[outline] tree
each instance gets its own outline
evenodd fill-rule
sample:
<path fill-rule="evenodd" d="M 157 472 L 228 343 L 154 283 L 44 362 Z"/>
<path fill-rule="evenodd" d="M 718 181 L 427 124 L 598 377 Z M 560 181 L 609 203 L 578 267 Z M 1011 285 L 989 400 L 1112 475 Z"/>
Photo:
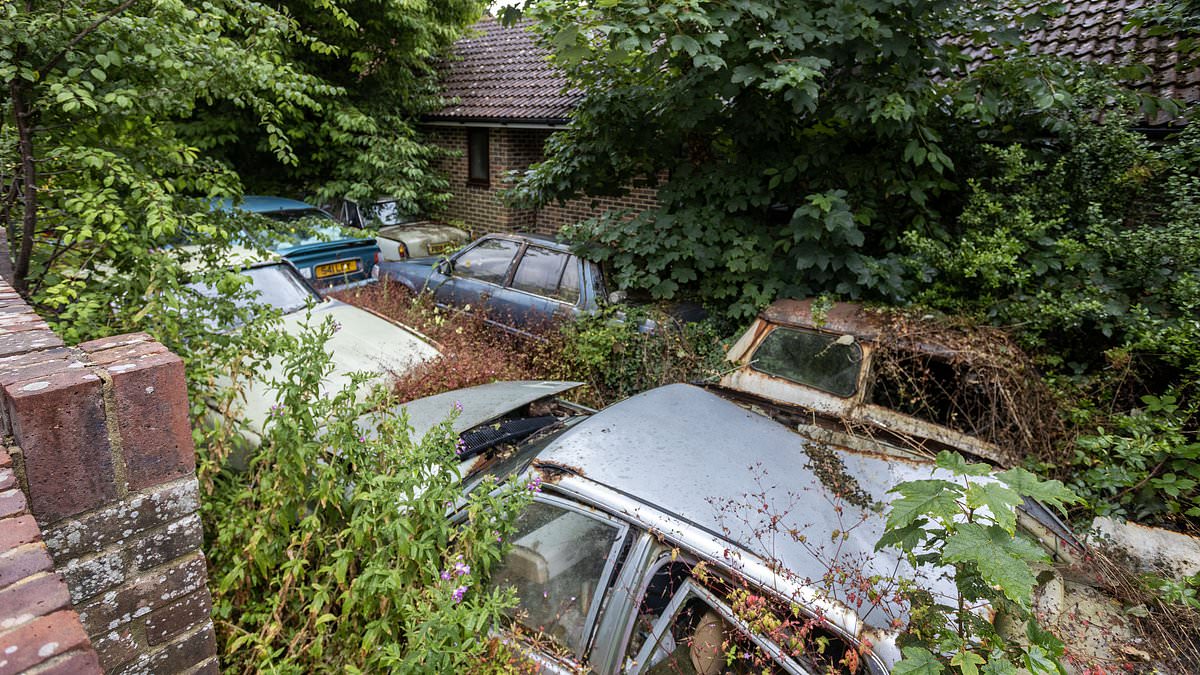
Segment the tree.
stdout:
<path fill-rule="evenodd" d="M 393 0 L 285 0 L 272 3 L 306 36 L 279 44 L 283 57 L 301 71 L 335 88 L 314 96 L 314 105 L 291 108 L 287 122 L 293 151 L 304 159 L 297 163 L 279 161 L 269 128 L 255 126 L 252 113 L 227 100 L 196 111 L 187 137 L 229 161 L 255 191 L 315 194 L 319 199 L 396 197 L 412 212 L 434 209 L 449 198 L 446 181 L 436 173 L 431 162 L 442 151 L 436 146 L 423 143 L 415 127 L 420 115 L 443 105 L 437 82 L 436 60 L 480 17 L 487 3 L 480 0 L 447 0 L 416 3 Z M 254 28 L 244 28 L 246 39 L 257 39 Z"/>
<path fill-rule="evenodd" d="M 911 229 L 944 241 L 957 175 L 981 159 L 975 149 L 979 141 L 1016 134 L 1046 134 L 1045 112 L 1069 100 L 1069 89 L 1058 86 L 1081 69 L 1018 54 L 1019 28 L 1041 18 L 1008 2 L 775 0 L 711 3 L 674 0 L 651 4 L 635 0 L 609 0 L 593 3 L 540 0 L 528 11 L 572 86 L 585 93 L 569 127 L 548 142 L 549 158 L 523 178 L 513 197 L 528 206 L 583 194 L 611 194 L 637 179 L 658 182 L 659 207 L 637 215 L 613 214 L 582 224 L 570 233 L 590 255 L 613 262 L 620 285 L 647 288 L 657 297 L 670 297 L 688 283 L 743 317 L 777 295 L 805 296 L 821 292 L 900 299 L 908 283 L 896 254 L 900 234 Z M 1010 54 L 992 66 L 969 71 L 976 53 L 965 44 Z"/>
<path fill-rule="evenodd" d="M 6 83 L 5 118 L 0 128 L 0 219 L 15 247 L 13 285 L 48 310 L 62 312 L 64 328 L 95 334 L 114 321 L 113 308 L 145 309 L 148 289 L 171 283 L 154 269 L 165 260 L 160 248 L 189 231 L 199 238 L 219 233 L 207 212 L 206 198 L 240 193 L 238 176 L 181 138 L 176 120 L 191 113 L 201 101 L 224 100 L 246 109 L 273 140 L 279 159 L 295 161 L 280 121 L 288 108 L 315 106 L 314 96 L 331 93 L 333 88 L 281 61 L 271 43 L 296 38 L 295 30 L 277 11 L 247 0 L 220 0 L 195 6 L 178 0 L 39 3 L 6 3 L 0 11 L 0 80 Z M 231 29 L 250 24 L 260 30 L 257 41 L 232 38 Z"/>

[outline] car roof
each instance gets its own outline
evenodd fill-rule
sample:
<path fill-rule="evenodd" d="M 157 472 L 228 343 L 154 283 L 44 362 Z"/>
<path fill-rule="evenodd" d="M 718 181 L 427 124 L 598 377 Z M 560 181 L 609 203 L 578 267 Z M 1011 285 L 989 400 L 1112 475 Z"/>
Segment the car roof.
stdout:
<path fill-rule="evenodd" d="M 953 594 L 953 586 L 934 569 L 913 570 L 895 549 L 874 550 L 883 531 L 888 490 L 906 480 L 948 476 L 931 464 L 851 451 L 811 440 L 764 416 L 748 410 L 699 387 L 677 383 L 645 392 L 601 411 L 562 434 L 535 458 L 534 467 L 544 472 L 559 470 L 571 478 L 595 483 L 701 530 L 704 536 L 720 538 L 763 559 L 770 568 L 777 562 L 798 578 L 821 581 L 834 562 L 862 571 L 865 576 L 880 575 L 886 578 L 922 578 L 940 593 Z M 890 605 L 887 614 L 878 610 L 858 617 L 875 628 L 887 628 L 891 618 L 906 614 L 900 605 Z M 850 580 L 832 590 L 834 598 L 849 606 Z M 788 533 L 789 528 L 805 535 L 803 541 Z M 835 532 L 844 533 L 844 539 L 832 537 Z M 772 524 L 771 516 L 783 516 Z"/>
<path fill-rule="evenodd" d="M 570 252 L 570 245 L 547 235 L 532 233 L 494 233 L 486 235 L 481 238 L 502 238 L 517 241 L 526 241 L 557 250 L 566 252 Z"/>
<path fill-rule="evenodd" d="M 269 213 L 273 212 L 312 209 L 319 208 L 302 201 L 282 197 L 270 196 L 246 195 L 236 207 L 238 210 L 256 213 Z M 226 212 L 234 209 L 233 201 L 227 198 L 214 201 L 215 207 Z"/>

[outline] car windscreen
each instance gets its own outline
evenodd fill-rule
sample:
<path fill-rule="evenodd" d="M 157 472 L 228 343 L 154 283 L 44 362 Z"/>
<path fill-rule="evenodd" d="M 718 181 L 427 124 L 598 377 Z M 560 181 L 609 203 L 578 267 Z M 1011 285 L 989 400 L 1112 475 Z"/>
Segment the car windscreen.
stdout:
<path fill-rule="evenodd" d="M 752 356 L 751 367 L 755 370 L 800 384 L 813 387 L 840 397 L 852 396 L 857 390 L 862 354 L 861 346 L 846 336 L 839 336 L 777 326 L 764 339 Z"/>
<path fill-rule="evenodd" d="M 233 301 L 239 307 L 245 307 L 252 303 L 270 306 L 286 314 L 305 308 L 310 302 L 319 302 L 320 298 L 309 288 L 290 266 L 280 263 L 249 268 L 238 272 L 250 278 L 249 284 L 244 288 L 245 292 Z M 193 288 L 206 297 L 216 297 L 217 290 L 205 284 L 192 284 Z"/>
<path fill-rule="evenodd" d="M 300 228 L 290 232 L 286 231 L 273 230 L 266 235 L 270 242 L 266 247 L 271 250 L 278 251 L 317 243 L 346 240 L 356 238 L 362 235 L 348 235 L 338 224 L 329 224 Z"/>

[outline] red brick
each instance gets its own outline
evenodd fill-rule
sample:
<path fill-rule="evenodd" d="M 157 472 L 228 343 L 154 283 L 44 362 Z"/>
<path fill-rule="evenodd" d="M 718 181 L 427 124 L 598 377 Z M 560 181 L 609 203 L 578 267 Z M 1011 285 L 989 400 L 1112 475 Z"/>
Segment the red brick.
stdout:
<path fill-rule="evenodd" d="M 0 590 L 0 617 L 14 617 L 24 614 L 40 616 L 65 608 L 70 608 L 70 596 L 66 585 L 60 575 L 53 573 L 39 573 L 35 576 L 26 578 Z"/>
<path fill-rule="evenodd" d="M 174 522 L 194 513 L 199 509 L 198 486 L 194 478 L 188 477 L 179 481 L 158 486 L 147 492 L 130 494 L 124 499 L 91 511 L 79 517 L 66 519 L 43 530 L 43 539 L 54 557 L 63 560 L 74 559 L 105 548 L 115 543 Z"/>
<path fill-rule="evenodd" d="M 5 665 L 0 668 L 0 675 L 8 675 L 18 673 L 53 657 L 89 644 L 88 638 L 79 622 L 75 612 L 68 610 L 63 610 L 39 618 L 0 637 L 0 658 L 5 659 Z M 15 646 L 16 650 L 8 651 Z"/>
<path fill-rule="evenodd" d="M 169 567 L 128 580 L 125 584 L 77 607 L 83 623 L 91 633 L 96 634 L 114 625 L 122 625 L 147 614 L 153 610 L 204 588 L 207 578 L 205 559 L 201 554 L 173 564 Z"/>
<path fill-rule="evenodd" d="M 109 671 L 110 675 L 148 675 L 162 673 L 177 673 L 182 672 L 216 655 L 215 637 L 211 626 L 207 626 L 202 629 L 179 638 L 167 645 L 161 650 L 139 659 L 118 669 Z"/>
<path fill-rule="evenodd" d="M 82 649 L 60 657 L 51 665 L 43 665 L 36 675 L 102 675 L 103 671 L 97 657 L 96 652 L 90 649 Z"/>
<path fill-rule="evenodd" d="M 51 331 L 47 330 L 29 330 L 13 333 L 0 335 L 0 357 L 22 354 L 33 351 L 64 346 L 63 340 Z"/>
<path fill-rule="evenodd" d="M 0 491 L 8 489 L 16 485 L 16 475 L 12 466 L 0 466 Z"/>
<path fill-rule="evenodd" d="M 0 551 L 10 550 L 18 546 L 40 540 L 41 532 L 34 518 L 30 515 L 24 515 L 0 520 Z"/>
<path fill-rule="evenodd" d="M 183 362 L 178 356 L 166 351 L 127 361 L 119 361 L 105 367 L 112 379 L 117 422 L 127 470 L 129 489 L 138 490 L 193 474 L 195 470 L 195 452 L 188 415 L 189 407 Z"/>
<path fill-rule="evenodd" d="M 6 587 L 16 582 L 39 572 L 50 571 L 53 567 L 53 563 L 47 551 L 43 545 L 39 544 L 28 544 L 0 555 L 0 588 Z"/>
<path fill-rule="evenodd" d="M 145 628 L 147 639 L 151 645 L 158 645 L 194 626 L 199 625 L 209 618 L 211 611 L 211 600 L 207 587 L 203 589 L 151 613 L 146 619 Z"/>
<path fill-rule="evenodd" d="M 93 641 L 93 646 L 99 657 L 100 664 L 105 671 L 111 671 L 134 660 L 141 653 L 147 651 L 148 646 L 136 636 L 131 626 L 124 626 L 118 628 L 95 632 L 96 637 Z"/>
<path fill-rule="evenodd" d="M 88 353 L 87 357 L 90 362 L 97 365 L 105 365 L 129 362 L 135 362 L 139 359 L 144 357 L 167 352 L 167 348 L 158 342 L 144 342 L 144 341 Z"/>
<path fill-rule="evenodd" d="M 14 488 L 0 492 L 0 518 L 7 518 L 7 517 L 21 514 L 26 511 L 26 501 L 24 493 L 19 489 Z"/>
<path fill-rule="evenodd" d="M 79 362 L 65 358 L 56 358 L 34 362 L 30 362 L 20 365 L 5 367 L 0 374 L 0 386 L 6 387 L 47 378 L 58 373 L 64 372 L 74 364 L 79 364 L 75 367 L 83 367 Z M 36 352 L 32 354 L 41 354 L 45 352 Z M 60 350 L 49 350 L 57 353 Z"/>
<path fill-rule="evenodd" d="M 77 347 L 85 352 L 92 353 L 110 349 L 115 347 L 126 346 L 144 342 L 154 342 L 153 338 L 146 333 L 133 333 L 107 337 L 81 343 Z"/>
<path fill-rule="evenodd" d="M 8 451 L 4 449 L 0 449 L 0 468 L 4 468 L 11 467 L 12 463 L 11 456 Z"/>
<path fill-rule="evenodd" d="M 32 513 L 43 526 L 96 507 L 116 498 L 115 474 L 102 401 L 102 384 L 98 376 L 83 367 L 63 371 L 36 381 L 19 383 L 4 387 L 13 437 L 22 450 Z"/>

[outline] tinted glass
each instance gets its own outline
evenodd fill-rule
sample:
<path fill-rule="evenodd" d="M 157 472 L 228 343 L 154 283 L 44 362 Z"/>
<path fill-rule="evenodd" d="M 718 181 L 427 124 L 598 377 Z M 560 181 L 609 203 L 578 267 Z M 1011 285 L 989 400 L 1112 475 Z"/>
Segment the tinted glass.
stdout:
<path fill-rule="evenodd" d="M 331 216 L 327 213 L 317 208 L 310 208 L 308 209 L 301 209 L 285 210 L 266 212 L 262 214 L 273 220 L 281 222 L 290 222 L 306 218 L 315 218 L 325 220 L 330 220 Z"/>
<path fill-rule="evenodd" d="M 539 247 L 530 246 L 526 250 L 519 264 L 512 284 L 513 288 L 541 296 L 552 297 L 556 295 L 564 266 L 569 256 L 566 254 Z"/>
<path fill-rule="evenodd" d="M 492 578 L 492 583 L 497 587 L 515 586 L 519 603 L 514 619 L 530 630 L 544 634 L 575 654 L 581 653 L 586 637 L 587 620 L 592 606 L 606 586 L 604 576 L 606 565 L 614 550 L 620 530 L 612 524 L 553 504 L 534 502 L 519 517 L 512 548 Z"/>
<path fill-rule="evenodd" d="M 516 242 L 502 239 L 486 239 L 456 259 L 454 269 L 456 275 L 502 285 L 506 277 L 509 267 L 519 247 Z"/>
<path fill-rule="evenodd" d="M 787 328 L 777 327 L 765 338 L 752 357 L 752 368 L 767 374 L 784 378 L 796 383 L 813 387 L 841 397 L 847 397 L 856 393 L 862 355 L 861 349 L 857 343 L 840 344 L 836 336 Z"/>
<path fill-rule="evenodd" d="M 579 259 L 572 255 L 568 257 L 568 261 L 563 273 L 556 297 L 571 304 L 575 304 L 578 302 L 580 293 L 580 268 Z"/>

